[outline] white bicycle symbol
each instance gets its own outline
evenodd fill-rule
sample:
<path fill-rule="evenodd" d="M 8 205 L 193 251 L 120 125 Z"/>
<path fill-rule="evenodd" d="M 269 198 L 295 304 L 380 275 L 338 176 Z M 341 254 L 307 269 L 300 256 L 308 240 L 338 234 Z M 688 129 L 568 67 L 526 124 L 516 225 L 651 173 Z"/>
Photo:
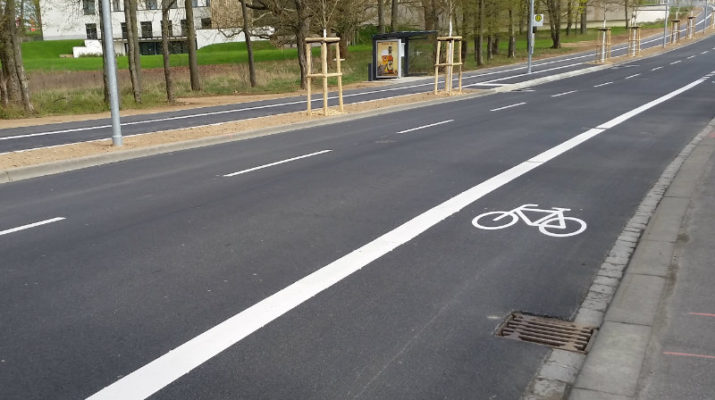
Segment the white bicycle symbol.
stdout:
<path fill-rule="evenodd" d="M 495 211 L 487 212 L 477 216 L 472 220 L 472 224 L 478 228 L 488 230 L 494 230 L 506 228 L 513 225 L 521 218 L 528 226 L 537 226 L 540 232 L 546 235 L 554 237 L 565 237 L 577 235 L 586 230 L 587 225 L 585 221 L 577 218 L 564 216 L 564 211 L 571 211 L 567 208 L 552 207 L 552 209 L 539 209 L 537 204 L 525 204 L 510 211 Z M 541 217 L 532 220 L 526 213 L 541 215 Z"/>

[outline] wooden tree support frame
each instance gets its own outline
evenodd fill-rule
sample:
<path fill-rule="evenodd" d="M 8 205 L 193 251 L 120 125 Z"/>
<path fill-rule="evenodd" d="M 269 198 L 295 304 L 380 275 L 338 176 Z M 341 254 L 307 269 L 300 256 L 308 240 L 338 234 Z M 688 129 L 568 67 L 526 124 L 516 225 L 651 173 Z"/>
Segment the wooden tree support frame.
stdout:
<path fill-rule="evenodd" d="M 711 28 L 714 29 L 715 29 L 715 12 L 711 13 Z"/>
<path fill-rule="evenodd" d="M 453 82 L 454 66 L 458 67 L 458 92 L 462 93 L 462 78 L 463 74 L 462 49 L 462 36 L 447 36 L 445 37 L 437 37 L 437 43 L 435 67 L 434 80 L 434 93 L 438 94 L 439 67 L 445 67 L 445 93 L 452 94 Z M 445 55 L 446 62 L 440 63 L 441 49 L 443 44 L 447 45 Z M 455 44 L 456 46 L 457 62 L 454 62 L 455 57 Z"/>
<path fill-rule="evenodd" d="M 630 29 L 630 33 L 628 45 L 628 54 L 633 57 L 635 57 L 639 55 L 641 51 L 641 33 L 640 26 L 631 26 Z"/>
<path fill-rule="evenodd" d="M 612 40 L 611 39 L 611 28 L 599 28 L 599 49 L 596 55 L 596 62 L 603 63 L 611 57 Z"/>
<path fill-rule="evenodd" d="M 676 19 L 672 20 L 671 21 L 671 44 L 673 44 L 677 43 L 680 39 L 680 20 Z"/>
<path fill-rule="evenodd" d="M 692 16 L 688 17 L 688 24 L 687 29 L 688 35 L 688 39 L 692 39 L 694 37 L 695 29 L 695 21 L 696 17 Z"/>
<path fill-rule="evenodd" d="M 342 74 L 341 67 L 340 47 L 339 46 L 340 38 L 336 37 L 313 37 L 305 39 L 307 71 L 307 114 L 312 116 L 312 106 L 311 102 L 312 90 L 312 78 L 322 78 L 323 82 L 323 111 L 324 115 L 328 116 L 328 78 L 337 76 L 338 84 L 339 111 L 344 112 L 343 101 Z M 312 56 L 311 49 L 313 43 L 320 43 L 321 49 L 321 73 L 312 73 Z M 334 45 L 336 57 L 336 72 L 329 73 L 328 68 L 328 44 Z"/>

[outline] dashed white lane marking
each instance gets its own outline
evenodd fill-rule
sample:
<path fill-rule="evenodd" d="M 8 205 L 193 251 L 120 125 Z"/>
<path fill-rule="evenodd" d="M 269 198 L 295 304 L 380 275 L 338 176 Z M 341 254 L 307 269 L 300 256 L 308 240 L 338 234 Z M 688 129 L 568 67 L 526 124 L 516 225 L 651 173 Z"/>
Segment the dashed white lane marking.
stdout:
<path fill-rule="evenodd" d="M 522 102 L 518 103 L 502 107 L 490 110 L 492 112 L 494 112 L 512 108 L 521 106 L 527 104 L 526 102 Z"/>
<path fill-rule="evenodd" d="M 601 84 L 595 85 L 592 87 L 597 88 L 609 85 L 615 83 L 611 81 L 612 82 L 606 82 Z"/>
<path fill-rule="evenodd" d="M 695 55 L 690 55 L 692 56 L 687 57 L 687 59 L 692 59 L 696 57 Z"/>
<path fill-rule="evenodd" d="M 448 120 L 447 120 L 422 126 L 404 130 L 397 132 L 399 134 L 411 132 L 428 128 L 449 123 L 455 121 L 452 119 Z"/>
<path fill-rule="evenodd" d="M 702 52 L 699 54 L 704 55 L 709 53 L 709 50 L 706 50 Z"/>
<path fill-rule="evenodd" d="M 242 174 L 282 164 L 298 160 L 331 152 L 333 150 L 323 150 L 321 151 L 312 153 L 295 157 L 288 159 L 271 163 L 236 172 L 231 173 L 223 175 L 223 177 L 231 177 Z"/>
<path fill-rule="evenodd" d="M 682 60 L 676 60 L 678 61 L 671 62 L 670 65 L 674 65 L 682 62 Z"/>
<path fill-rule="evenodd" d="M 29 224 L 18 227 L 0 231 L 0 236 L 9 234 L 24 230 L 30 229 L 36 227 L 60 221 L 67 219 L 63 217 L 56 217 L 58 218 L 53 218 Z"/>
<path fill-rule="evenodd" d="M 556 94 L 550 96 L 553 98 L 564 96 L 578 92 L 578 90 L 571 90 L 573 91 L 569 91 Z"/>
<path fill-rule="evenodd" d="M 631 75 L 625 78 L 625 80 L 631 79 L 633 78 L 641 75 L 640 73 L 636 73 L 638 74 Z"/>
<path fill-rule="evenodd" d="M 145 399 L 220 353 L 296 307 L 402 245 L 410 241 L 434 226 L 485 196 L 594 137 L 704 82 L 704 77 L 684 87 L 630 111 L 599 126 L 582 133 L 503 172 L 443 202 L 346 255 L 321 268 L 208 330 L 135 371 L 128 374 L 88 398 L 90 400 L 120 399 L 125 400 Z"/>
<path fill-rule="evenodd" d="M 651 69 L 651 71 L 655 71 L 659 70 L 663 68 L 663 66 L 658 66 L 660 67 L 655 67 Z"/>

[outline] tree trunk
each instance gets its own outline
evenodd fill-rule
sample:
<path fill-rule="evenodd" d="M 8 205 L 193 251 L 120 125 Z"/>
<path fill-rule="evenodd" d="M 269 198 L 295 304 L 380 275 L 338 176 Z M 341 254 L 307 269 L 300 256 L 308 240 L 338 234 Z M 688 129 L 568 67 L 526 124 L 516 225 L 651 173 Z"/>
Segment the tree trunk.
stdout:
<path fill-rule="evenodd" d="M 162 5 L 162 47 L 163 65 L 167 98 L 167 103 L 174 103 L 175 101 L 174 87 L 173 80 L 170 68 L 169 37 L 168 27 L 169 21 L 169 10 L 171 6 L 176 0 L 168 0 L 168 4 Z"/>
<path fill-rule="evenodd" d="M 296 35 L 296 41 L 298 52 L 299 65 L 300 69 L 301 87 L 304 90 L 307 86 L 307 57 L 312 56 L 306 53 L 305 44 L 306 46 L 305 40 L 310 31 L 310 13 L 304 0 L 293 0 L 296 7 L 297 21 L 297 25 L 295 33 Z"/>
<path fill-rule="evenodd" d="M 573 0 L 568 0 L 567 9 L 567 23 L 566 34 L 568 37 L 571 33 L 572 24 L 573 16 Z"/>
<path fill-rule="evenodd" d="M 11 56 L 14 60 L 15 71 L 9 71 L 16 74 L 19 85 L 22 102 L 26 113 L 34 113 L 35 110 L 30 100 L 29 88 L 22 57 L 21 42 L 14 19 L 15 1 L 13 0 L 7 0 L 6 5 L 6 17 L 9 21 L 8 26 L 8 33 L 10 41 L 10 48 Z"/>
<path fill-rule="evenodd" d="M 486 41 L 487 57 L 487 61 L 490 61 L 493 57 L 493 52 L 492 54 L 493 46 L 493 35 L 491 34 L 487 34 Z"/>
<path fill-rule="evenodd" d="M 507 58 L 515 58 L 515 49 L 516 41 L 514 25 L 514 12 L 513 7 L 510 7 L 508 11 L 509 19 L 509 23 L 508 32 L 509 36 L 508 49 Z"/>
<path fill-rule="evenodd" d="M 196 50 L 196 34 L 193 13 L 193 7 L 192 0 L 185 0 L 185 7 L 187 26 L 188 57 L 189 61 L 190 81 L 192 91 L 201 91 L 201 86 Z"/>
<path fill-rule="evenodd" d="M 257 84 L 256 82 L 255 65 L 251 39 L 251 29 L 250 27 L 251 23 L 250 19 L 245 2 L 245 0 L 241 0 L 242 13 L 243 21 L 243 29 L 247 50 L 249 69 L 249 78 L 251 87 L 255 87 Z"/>
<path fill-rule="evenodd" d="M 582 8 L 580 26 L 580 32 L 581 34 L 585 34 L 587 30 L 587 2 L 584 1 L 582 4 Z"/>
<path fill-rule="evenodd" d="M 139 51 L 136 46 L 138 42 L 135 39 L 133 26 L 137 23 L 136 19 L 132 19 L 132 6 L 136 7 L 136 0 L 124 0 L 124 11 L 127 36 L 127 54 L 130 77 L 132 85 L 133 96 L 136 103 L 142 103 L 142 95 L 141 82 L 138 73 L 138 66 L 136 63 L 137 58 L 135 52 Z M 136 18 L 136 13 L 133 14 Z"/>
<path fill-rule="evenodd" d="M 552 48 L 556 49 L 560 48 L 560 31 L 561 21 L 560 0 L 547 0 L 547 9 L 549 13 L 550 27 L 552 42 Z"/>
<path fill-rule="evenodd" d="M 498 33 L 493 35 L 492 50 L 492 54 L 494 55 L 498 55 L 499 53 L 499 44 L 500 38 Z"/>
<path fill-rule="evenodd" d="M 11 50 L 11 44 L 9 36 L 9 29 L 7 29 L 7 24 L 5 20 L 5 27 L 0 22 L 0 69 L 2 72 L 2 82 L 3 88 L 2 100 L 4 104 L 8 104 L 10 102 L 17 102 L 21 99 L 19 82 L 15 73 L 15 65 Z M 2 15 L 0 12 L 0 18 Z"/>
<path fill-rule="evenodd" d="M 398 25 L 398 0 L 392 0 L 391 7 L 391 31 L 393 32 L 397 31 Z"/>
<path fill-rule="evenodd" d="M 385 33 L 385 29 L 384 6 L 384 1 L 386 0 L 377 0 L 378 23 L 378 33 Z"/>
<path fill-rule="evenodd" d="M 106 107 L 109 108 L 110 104 L 109 81 L 108 71 L 107 54 L 104 40 L 100 40 L 100 44 L 102 49 L 102 60 L 103 82 L 103 99 Z M 102 37 L 104 30 L 104 25 L 102 15 L 102 1 L 98 1 L 99 23 L 99 28 L 98 37 Z"/>
<path fill-rule="evenodd" d="M 130 18 L 132 22 L 132 27 L 131 25 L 133 39 L 134 43 L 134 51 L 132 55 L 134 64 L 136 68 L 135 72 L 138 83 L 139 90 L 141 95 L 142 89 L 142 80 L 141 57 L 141 50 L 139 44 L 139 34 L 137 14 L 138 0 L 130 0 Z"/>
<path fill-rule="evenodd" d="M 478 0 L 478 4 L 475 22 L 476 27 L 475 28 L 475 60 L 477 65 L 480 66 L 484 65 L 483 45 L 484 33 L 484 6 L 485 0 Z"/>

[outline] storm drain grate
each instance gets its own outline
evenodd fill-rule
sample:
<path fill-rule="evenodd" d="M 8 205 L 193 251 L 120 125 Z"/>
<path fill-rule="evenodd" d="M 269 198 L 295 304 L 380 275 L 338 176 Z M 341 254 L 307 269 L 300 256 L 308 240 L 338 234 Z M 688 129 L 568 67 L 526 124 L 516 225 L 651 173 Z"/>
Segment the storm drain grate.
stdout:
<path fill-rule="evenodd" d="M 531 342 L 565 350 L 583 353 L 588 351 L 589 343 L 595 331 L 595 327 L 584 326 L 552 318 L 539 317 L 516 312 L 511 314 L 498 330 L 496 335 L 516 340 Z"/>

